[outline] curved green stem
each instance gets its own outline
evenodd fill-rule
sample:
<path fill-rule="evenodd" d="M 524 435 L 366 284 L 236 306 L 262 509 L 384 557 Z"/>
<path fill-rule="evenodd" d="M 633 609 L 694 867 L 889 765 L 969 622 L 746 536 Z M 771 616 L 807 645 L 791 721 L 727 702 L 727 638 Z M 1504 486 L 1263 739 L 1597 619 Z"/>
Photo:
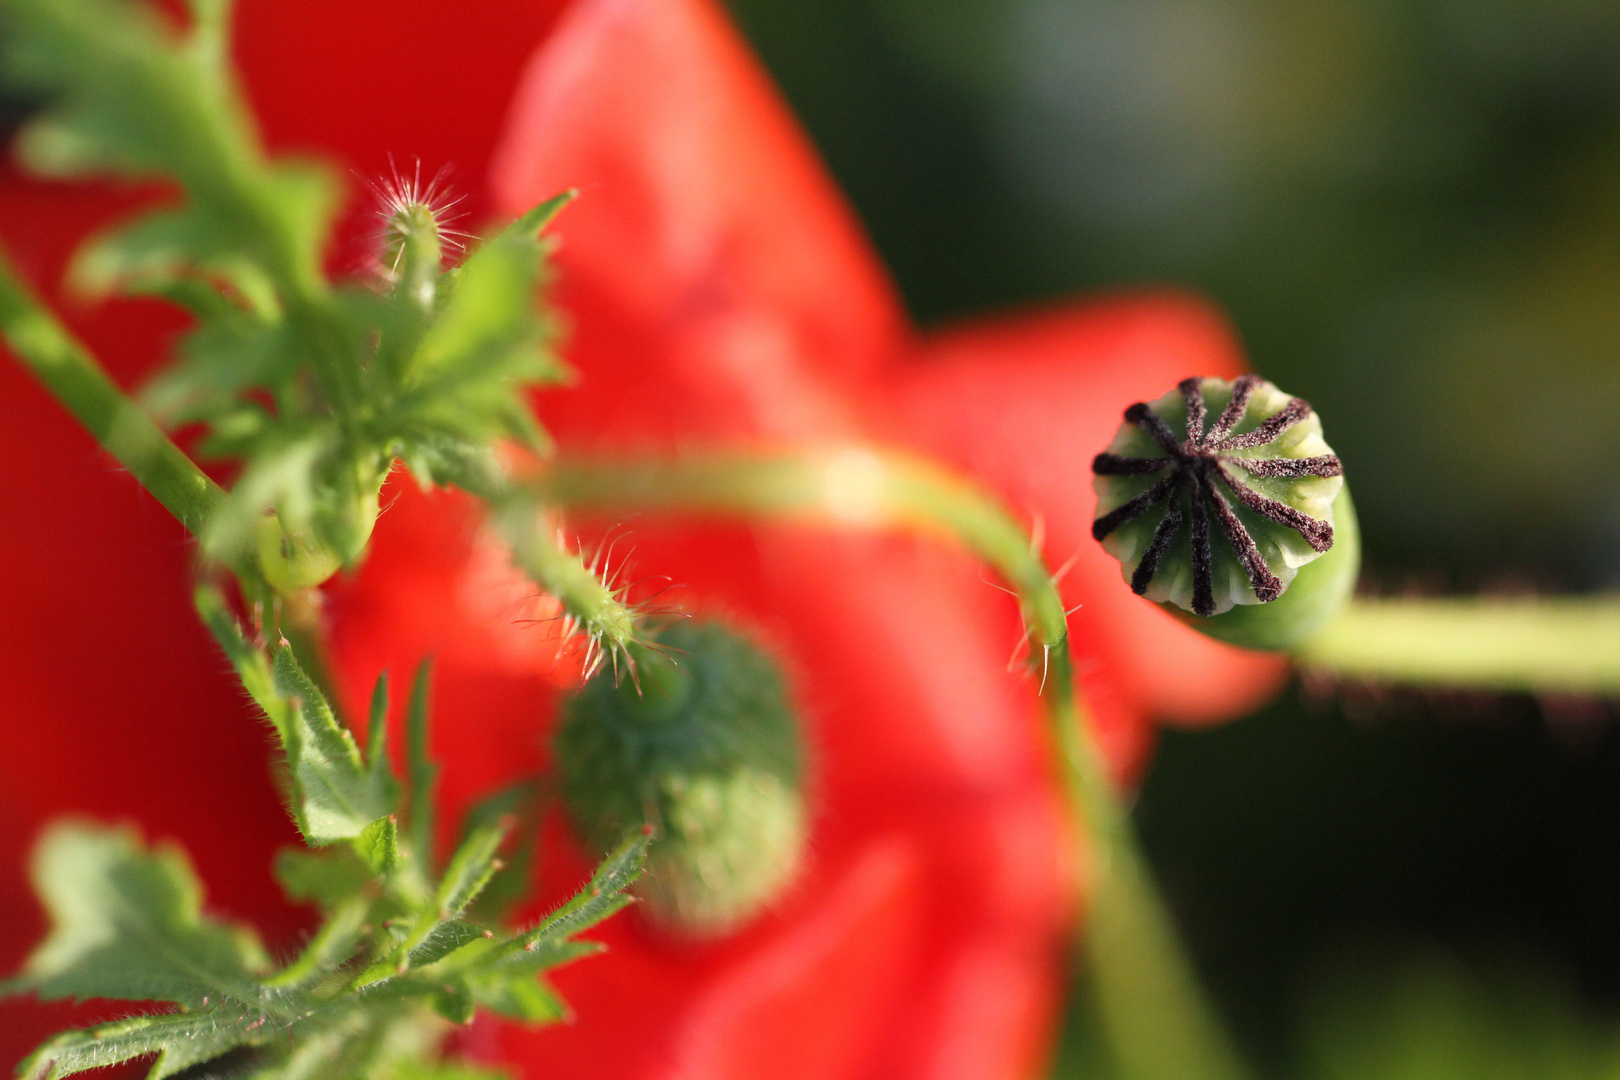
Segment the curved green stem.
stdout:
<path fill-rule="evenodd" d="M 1457 598 L 1358 600 L 1322 632 L 1294 651 L 1300 665 L 1338 677 L 1442 688 L 1605 695 L 1620 693 L 1620 597 Z"/>
<path fill-rule="evenodd" d="M 6 260 L 0 256 L 0 331 L 10 348 L 91 433 L 179 522 L 195 535 L 206 517 L 226 498 L 225 492 L 195 465 L 108 377 L 95 359 L 37 299 Z"/>
<path fill-rule="evenodd" d="M 610 570 L 601 565 L 602 555 L 588 563 L 579 553 L 566 549 L 533 494 L 519 490 L 500 491 L 480 495 L 492 505 L 494 521 L 511 549 L 514 563 L 527 577 L 560 603 L 566 620 L 564 639 L 582 631 L 587 641 L 584 663 L 587 674 L 638 639 L 640 615 L 610 582 Z"/>
<path fill-rule="evenodd" d="M 1203 994 L 1140 855 L 1129 820 L 1107 772 L 1074 688 L 1064 609 L 1055 582 L 1024 529 L 996 500 L 969 482 L 923 459 L 861 447 L 842 446 L 763 456 L 718 454 L 667 461 L 561 461 L 533 483 L 542 501 L 584 509 L 785 518 L 837 527 L 916 531 L 956 541 L 990 564 L 1017 592 L 1029 632 L 1033 662 L 1044 669 L 1042 695 L 1059 760 L 1063 787 L 1086 847 L 1083 890 L 1089 901 L 1086 938 L 1081 943 L 1098 1017 L 1120 1075 L 1135 1080 L 1237 1080 L 1247 1074 Z"/>

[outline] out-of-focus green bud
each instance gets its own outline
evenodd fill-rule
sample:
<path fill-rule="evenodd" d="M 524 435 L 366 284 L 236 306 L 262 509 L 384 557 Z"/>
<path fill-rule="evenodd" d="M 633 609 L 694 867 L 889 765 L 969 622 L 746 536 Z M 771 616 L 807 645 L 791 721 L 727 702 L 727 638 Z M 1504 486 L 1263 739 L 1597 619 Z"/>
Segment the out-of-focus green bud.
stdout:
<path fill-rule="evenodd" d="M 322 584 L 344 566 L 354 564 L 365 552 L 379 513 L 381 480 L 372 476 L 370 470 L 356 469 L 348 490 L 332 494 L 330 500 L 305 527 L 290 527 L 279 512 L 266 513 L 255 530 L 255 546 L 264 579 L 279 593 L 285 595 Z"/>
<path fill-rule="evenodd" d="M 646 875 L 638 886 L 652 918 L 691 936 L 716 936 L 740 927 L 779 897 L 790 886 L 802 860 L 808 825 L 803 789 L 804 753 L 798 722 L 776 663 L 754 645 L 716 621 L 677 624 L 660 632 L 655 646 L 630 645 L 636 678 L 604 668 L 566 705 L 555 748 L 567 810 L 586 841 L 604 849 L 637 824 L 651 825 L 659 834 L 649 853 Z"/>
<path fill-rule="evenodd" d="M 342 560 L 330 547 L 306 532 L 289 532 L 275 513 L 267 513 L 259 523 L 255 538 L 260 567 L 265 579 L 279 594 L 286 595 L 319 585 L 333 575 L 342 566 Z"/>
<path fill-rule="evenodd" d="M 1093 461 L 1098 504 L 1092 533 L 1120 562 L 1130 587 L 1211 636 L 1251 648 L 1284 649 L 1306 639 L 1342 609 L 1351 595 L 1359 569 L 1359 533 L 1341 463 L 1323 438 L 1320 421 L 1309 404 L 1252 375 L 1233 380 L 1188 378 L 1157 401 L 1132 405 L 1110 447 Z"/>

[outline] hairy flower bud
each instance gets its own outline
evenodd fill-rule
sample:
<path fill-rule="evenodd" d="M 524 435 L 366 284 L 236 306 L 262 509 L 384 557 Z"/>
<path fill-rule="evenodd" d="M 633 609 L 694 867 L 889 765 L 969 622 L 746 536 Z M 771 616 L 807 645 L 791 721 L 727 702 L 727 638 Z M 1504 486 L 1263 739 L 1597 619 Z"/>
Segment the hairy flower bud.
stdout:
<path fill-rule="evenodd" d="M 1092 533 L 1120 562 L 1133 591 L 1168 608 L 1211 636 L 1253 648 L 1283 649 L 1314 633 L 1347 602 L 1359 567 L 1359 535 L 1340 460 L 1323 439 L 1320 421 L 1309 404 L 1252 375 L 1233 380 L 1188 378 L 1155 402 L 1131 405 L 1110 447 L 1093 461 L 1098 502 Z"/>
<path fill-rule="evenodd" d="M 653 918 L 695 937 L 727 933 L 754 917 L 789 887 L 800 863 L 806 839 L 807 817 L 803 794 L 803 749 L 798 723 L 777 665 L 754 645 L 716 621 L 674 625 L 660 633 L 655 647 L 631 645 L 636 679 L 616 677 L 612 670 L 599 671 L 566 706 L 555 746 L 566 808 L 585 840 L 604 849 L 637 824 L 651 825 L 659 834 L 649 853 L 646 876 L 638 887 Z"/>

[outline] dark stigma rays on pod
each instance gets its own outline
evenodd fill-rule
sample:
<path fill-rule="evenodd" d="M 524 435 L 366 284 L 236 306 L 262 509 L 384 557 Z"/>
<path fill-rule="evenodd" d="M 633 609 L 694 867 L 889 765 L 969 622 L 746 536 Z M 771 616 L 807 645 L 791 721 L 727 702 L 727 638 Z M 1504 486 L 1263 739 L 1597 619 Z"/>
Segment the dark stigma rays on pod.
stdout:
<path fill-rule="evenodd" d="M 1306 400 L 1287 395 L 1257 376 L 1244 376 L 1234 380 L 1188 378 L 1159 400 L 1130 405 L 1113 443 L 1092 464 L 1099 500 L 1092 534 L 1121 562 L 1132 591 L 1208 618 L 1238 606 L 1270 603 L 1284 595 L 1299 569 L 1329 551 L 1335 542 L 1334 502 L 1342 487 L 1342 463 L 1323 439 L 1320 421 Z"/>

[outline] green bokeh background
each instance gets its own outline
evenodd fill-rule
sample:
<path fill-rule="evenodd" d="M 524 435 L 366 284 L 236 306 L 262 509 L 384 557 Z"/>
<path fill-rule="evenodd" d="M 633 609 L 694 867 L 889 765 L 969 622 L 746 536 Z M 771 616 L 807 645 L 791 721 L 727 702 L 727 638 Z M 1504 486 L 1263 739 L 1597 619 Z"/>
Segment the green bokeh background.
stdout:
<path fill-rule="evenodd" d="M 1316 405 L 1352 480 L 1364 527 L 1369 582 L 1380 591 L 1587 590 L 1620 587 L 1620 1 L 1561 0 L 734 0 L 730 4 L 837 174 L 923 324 L 1078 292 L 1171 284 L 1203 291 L 1228 311 L 1260 372 Z M 1298 687 L 1262 714 L 1213 733 L 1167 735 L 1139 803 L 1138 821 L 1200 963 L 1251 1054 L 1277 1069 L 1294 1058 L 1316 1000 L 1396 1001 L 1395 978 L 1419 1001 L 1400 1016 L 1461 1016 L 1459 980 L 1508 1019 L 1417 1025 L 1480 1052 L 1485 1032 L 1535 1028 L 1534 1015 L 1620 1016 L 1620 748 L 1607 702 L 1425 696 L 1366 688 Z M 1562 1075 L 1550 1065 L 1510 1066 L 1511 1052 L 1491 1052 L 1503 1075 Z M 1432 1062 L 1411 1075 L 1450 1075 Z"/>

